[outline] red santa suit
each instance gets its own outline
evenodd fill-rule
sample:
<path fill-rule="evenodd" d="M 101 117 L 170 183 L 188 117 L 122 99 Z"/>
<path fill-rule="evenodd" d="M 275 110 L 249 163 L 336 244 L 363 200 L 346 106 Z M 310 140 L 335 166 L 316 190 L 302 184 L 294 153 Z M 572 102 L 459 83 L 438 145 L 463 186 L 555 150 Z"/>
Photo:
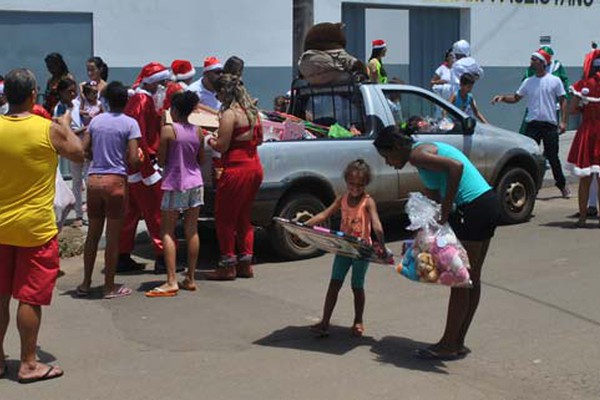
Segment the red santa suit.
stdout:
<path fill-rule="evenodd" d="M 157 257 L 162 255 L 163 249 L 160 231 L 160 206 L 162 198 L 162 194 L 160 181 L 161 177 L 158 167 L 155 162 L 160 140 L 161 118 L 155 107 L 155 103 L 151 94 L 138 86 L 134 95 L 130 98 L 124 111 L 125 114 L 133 118 L 138 122 L 141 133 L 140 147 L 143 153 L 143 159 L 140 167 L 135 169 L 129 168 L 128 173 L 128 187 L 129 191 L 127 211 L 121 233 L 120 246 L 120 254 L 131 253 L 134 247 L 134 242 L 138 220 L 143 216 L 154 246 Z M 142 68 L 141 79 L 141 86 L 145 83 L 155 83 L 169 78 L 169 72 L 165 67 L 157 63 L 151 63 Z"/>

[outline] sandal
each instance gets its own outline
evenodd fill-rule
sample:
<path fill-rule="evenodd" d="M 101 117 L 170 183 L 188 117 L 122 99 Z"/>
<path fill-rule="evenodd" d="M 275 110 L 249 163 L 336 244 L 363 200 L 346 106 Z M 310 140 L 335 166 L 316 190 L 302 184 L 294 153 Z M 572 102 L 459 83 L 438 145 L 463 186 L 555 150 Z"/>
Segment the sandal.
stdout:
<path fill-rule="evenodd" d="M 420 349 L 416 349 L 413 355 L 414 358 L 422 360 L 431 360 L 448 361 L 452 361 L 464 357 L 464 355 L 460 355 L 457 351 L 456 353 L 441 354 L 429 348 L 422 348 Z"/>
<path fill-rule="evenodd" d="M 118 289 L 109 293 L 104 294 L 103 299 L 111 299 L 120 298 L 128 296 L 132 294 L 132 289 L 122 286 L 121 285 Z"/>
<path fill-rule="evenodd" d="M 356 323 L 352 326 L 351 331 L 351 335 L 355 337 L 362 337 L 364 333 L 365 329 L 363 324 L 361 323 Z"/>
<path fill-rule="evenodd" d="M 197 289 L 196 283 L 191 281 L 187 278 L 186 278 L 181 282 L 179 284 L 180 289 L 182 289 L 188 291 L 196 291 Z"/>
<path fill-rule="evenodd" d="M 156 287 L 151 290 L 146 292 L 145 291 L 145 296 L 148 297 L 152 298 L 157 297 L 172 297 L 177 295 L 178 291 L 178 289 L 165 289 L 161 287 Z"/>
<path fill-rule="evenodd" d="M 81 286 L 77 286 L 75 290 L 75 296 L 80 298 L 84 298 L 89 296 L 90 294 L 90 290 L 88 289 L 82 289 Z"/>
<path fill-rule="evenodd" d="M 321 323 L 318 323 L 318 324 L 310 326 L 309 329 L 312 333 L 314 333 L 316 337 L 320 338 L 324 338 L 329 337 L 329 333 L 328 329 L 325 329 Z"/>

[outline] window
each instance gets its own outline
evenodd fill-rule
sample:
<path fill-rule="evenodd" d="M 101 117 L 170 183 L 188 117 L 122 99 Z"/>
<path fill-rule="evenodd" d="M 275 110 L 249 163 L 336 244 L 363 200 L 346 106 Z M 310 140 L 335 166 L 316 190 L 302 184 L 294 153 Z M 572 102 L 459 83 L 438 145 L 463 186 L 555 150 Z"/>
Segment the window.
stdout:
<path fill-rule="evenodd" d="M 420 133 L 463 133 L 462 118 L 453 111 L 421 93 L 404 91 L 384 90 L 384 94 L 387 100 L 388 105 L 396 123 L 402 126 L 410 122 L 419 121 L 423 121 L 418 125 L 422 126 Z"/>

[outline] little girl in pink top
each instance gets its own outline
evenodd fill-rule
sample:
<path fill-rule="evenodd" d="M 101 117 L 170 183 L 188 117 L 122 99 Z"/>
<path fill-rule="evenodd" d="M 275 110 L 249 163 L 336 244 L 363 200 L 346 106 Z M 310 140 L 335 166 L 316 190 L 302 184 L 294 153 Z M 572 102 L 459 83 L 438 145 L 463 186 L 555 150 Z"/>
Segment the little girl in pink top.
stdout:
<path fill-rule="evenodd" d="M 204 204 L 203 197 L 203 181 L 200 165 L 203 161 L 203 136 L 200 128 L 189 123 L 188 118 L 199 102 L 196 92 L 178 92 L 172 97 L 170 114 L 174 123 L 162 127 L 158 157 L 158 163 L 164 168 L 162 181 L 163 197 L 161 205 L 161 227 L 165 261 L 167 270 L 167 282 L 147 292 L 146 297 L 170 297 L 175 296 L 180 288 L 192 291 L 196 290 L 195 277 L 195 269 L 198 261 L 199 243 L 197 224 L 200 208 Z M 184 227 L 188 253 L 187 261 L 188 265 L 186 277 L 179 285 L 176 279 L 176 245 L 175 228 L 178 217 L 182 211 L 184 216 Z"/>

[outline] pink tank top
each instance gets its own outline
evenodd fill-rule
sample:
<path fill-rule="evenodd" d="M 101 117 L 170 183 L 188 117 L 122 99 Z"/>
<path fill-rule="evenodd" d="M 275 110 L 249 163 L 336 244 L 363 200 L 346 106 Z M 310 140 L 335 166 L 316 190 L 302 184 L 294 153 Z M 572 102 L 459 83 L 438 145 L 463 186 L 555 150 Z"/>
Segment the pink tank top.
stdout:
<path fill-rule="evenodd" d="M 371 245 L 371 220 L 366 206 L 367 202 L 370 197 L 366 192 L 358 205 L 354 207 L 350 207 L 348 203 L 348 192 L 342 196 L 341 213 L 341 231 L 350 235 L 361 238 Z"/>

